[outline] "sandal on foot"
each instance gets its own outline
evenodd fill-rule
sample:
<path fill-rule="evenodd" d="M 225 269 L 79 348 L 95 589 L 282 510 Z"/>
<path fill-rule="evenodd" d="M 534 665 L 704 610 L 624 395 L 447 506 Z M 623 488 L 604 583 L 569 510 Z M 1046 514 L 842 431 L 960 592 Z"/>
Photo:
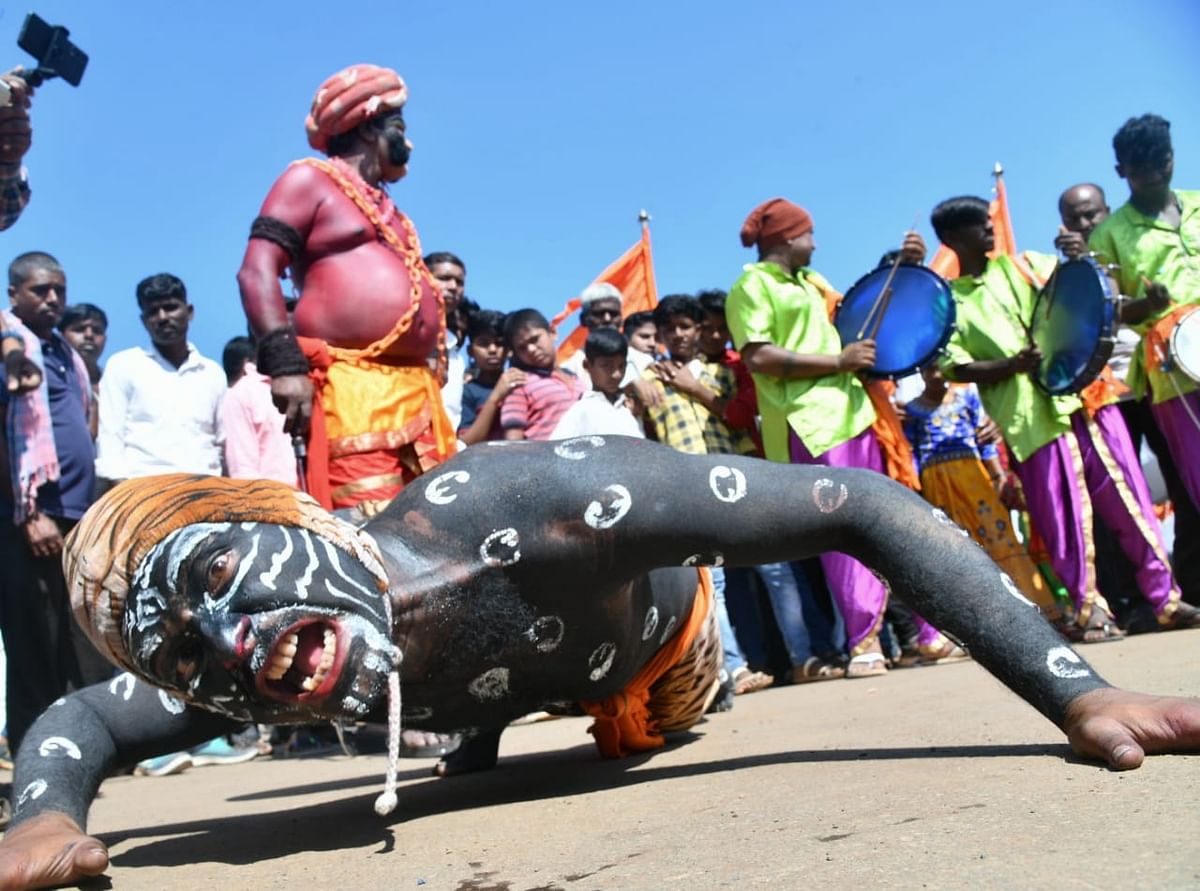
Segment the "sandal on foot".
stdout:
<path fill-rule="evenodd" d="M 760 671 L 753 671 L 747 667 L 741 667 L 734 672 L 732 678 L 735 695 L 743 695 L 759 691 L 770 687 L 774 682 L 774 676 Z"/>
<path fill-rule="evenodd" d="M 965 660 L 970 658 L 969 654 L 961 647 L 946 639 L 941 645 L 927 649 L 922 648 L 916 664 L 920 666 L 929 666 Z"/>
<path fill-rule="evenodd" d="M 792 666 L 792 682 L 796 684 L 843 678 L 847 672 L 843 666 L 835 662 L 828 661 L 816 656 L 811 656 L 801 665 Z"/>
<path fill-rule="evenodd" d="M 1200 627 L 1200 609 L 1193 605 L 1182 601 L 1178 601 L 1168 616 L 1158 615 L 1158 622 L 1159 630 L 1165 631 Z"/>
<path fill-rule="evenodd" d="M 1090 616 L 1086 626 L 1082 626 L 1076 623 L 1072 623 L 1059 630 L 1071 643 L 1082 644 L 1090 644 L 1116 641 L 1123 639 L 1126 635 L 1115 623 L 1113 618 L 1102 612 L 1096 611 Z"/>
<path fill-rule="evenodd" d="M 885 675 L 888 671 L 885 656 L 879 652 L 867 652 L 852 657 L 846 669 L 845 677 L 849 679 L 857 679 Z"/>

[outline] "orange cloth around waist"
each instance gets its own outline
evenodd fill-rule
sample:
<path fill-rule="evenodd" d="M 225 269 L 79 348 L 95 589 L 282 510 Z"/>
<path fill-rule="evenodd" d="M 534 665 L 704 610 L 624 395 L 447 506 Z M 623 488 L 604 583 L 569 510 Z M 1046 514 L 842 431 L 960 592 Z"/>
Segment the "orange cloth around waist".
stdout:
<path fill-rule="evenodd" d="M 1144 337 L 1145 363 L 1148 368 L 1161 368 L 1169 357 L 1171 336 L 1176 326 L 1193 311 L 1200 311 L 1196 304 L 1183 304 L 1174 308 L 1171 312 L 1153 324 Z"/>
<path fill-rule="evenodd" d="M 1130 388 L 1116 377 L 1109 366 L 1105 365 L 1098 377 L 1081 390 L 1079 395 L 1089 415 L 1094 417 L 1097 411 L 1105 406 L 1119 402 L 1123 395 L 1130 392 Z"/>
<path fill-rule="evenodd" d="M 863 382 L 876 414 L 872 429 L 880 446 L 886 473 L 889 477 L 915 491 L 920 491 L 921 486 L 909 442 L 903 431 L 890 397 L 896 387 L 891 381 L 868 379 Z"/>
<path fill-rule="evenodd" d="M 622 690 L 601 700 L 580 702 L 581 707 L 596 719 L 590 729 L 602 756 L 610 758 L 624 757 L 639 751 L 652 750 L 664 746 L 664 740 L 647 708 L 651 686 L 683 657 L 702 628 L 713 603 L 714 595 L 710 572 L 701 567 L 696 597 L 685 623 L 669 642 L 659 649 L 650 660 Z"/>
<path fill-rule="evenodd" d="M 426 365 L 399 365 L 389 358 L 378 359 L 334 348 L 317 338 L 299 337 L 299 341 L 308 361 L 315 394 L 308 449 L 307 491 L 326 508 L 333 508 L 329 466 L 336 459 L 373 452 L 394 451 L 411 444 L 417 449 L 421 471 L 447 460 L 456 451 L 456 435 L 446 414 L 437 379 Z M 361 492 L 349 502 L 363 500 Z M 349 481 L 338 479 L 341 488 Z"/>

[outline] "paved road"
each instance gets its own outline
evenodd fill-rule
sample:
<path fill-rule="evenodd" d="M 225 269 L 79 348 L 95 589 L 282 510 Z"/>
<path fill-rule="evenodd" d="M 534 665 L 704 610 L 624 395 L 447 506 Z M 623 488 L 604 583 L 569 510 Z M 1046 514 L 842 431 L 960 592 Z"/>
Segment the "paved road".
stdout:
<path fill-rule="evenodd" d="M 1200 756 L 1158 757 L 1136 772 L 1120 774 L 1071 759 L 1059 732 L 971 663 L 894 672 L 885 678 L 779 689 L 740 698 L 733 713 L 715 716 L 666 751 L 618 762 L 597 761 L 581 718 L 510 729 L 504 739 L 500 770 L 442 781 L 428 777 L 432 761 L 405 761 L 397 814 L 383 821 L 371 809 L 385 767 L 381 757 L 256 762 L 156 779 L 126 777 L 107 782 L 92 814 L 91 828 L 112 846 L 112 886 L 119 889 L 497 889 L 661 889 L 847 887 L 1183 888 L 1200 886 Z M 1113 683 L 1163 693 L 1200 695 L 1200 630 L 1144 637 L 1088 648 L 1087 655 Z"/>

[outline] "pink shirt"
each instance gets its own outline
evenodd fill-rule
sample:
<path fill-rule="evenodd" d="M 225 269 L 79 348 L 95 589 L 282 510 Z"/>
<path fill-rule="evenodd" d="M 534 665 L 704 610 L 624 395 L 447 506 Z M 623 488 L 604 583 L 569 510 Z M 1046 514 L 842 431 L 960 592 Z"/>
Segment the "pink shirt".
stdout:
<path fill-rule="evenodd" d="M 295 487 L 297 483 L 296 460 L 290 437 L 283 432 L 283 416 L 272 402 L 269 378 L 257 372 L 254 364 L 247 362 L 244 375 L 227 392 L 221 408 L 225 430 L 225 455 L 227 475 L 234 478 L 276 480 Z"/>

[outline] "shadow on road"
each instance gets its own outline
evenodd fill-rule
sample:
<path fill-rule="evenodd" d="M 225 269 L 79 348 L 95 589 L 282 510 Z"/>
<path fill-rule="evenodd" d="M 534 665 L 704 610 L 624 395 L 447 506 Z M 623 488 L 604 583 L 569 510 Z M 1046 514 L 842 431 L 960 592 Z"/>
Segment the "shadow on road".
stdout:
<path fill-rule="evenodd" d="M 371 805 L 381 783 L 383 759 L 373 759 L 380 769 L 360 777 L 328 783 L 315 783 L 230 798 L 232 812 L 238 803 L 371 787 L 370 794 L 268 813 L 237 815 L 104 834 L 100 837 L 111 847 L 141 838 L 156 839 L 113 857 L 115 867 L 170 866 L 201 862 L 217 862 L 238 865 L 263 862 L 303 851 L 327 851 L 379 844 L 381 854 L 394 848 L 393 826 L 413 819 L 460 810 L 586 794 L 635 784 L 685 778 L 772 765 L 931 759 L 1022 757 L 1063 757 L 1070 754 L 1066 744 L 1033 744 L 866 748 L 765 753 L 683 765 L 646 766 L 654 753 L 611 761 L 597 761 L 594 746 L 587 744 L 566 749 L 504 758 L 497 770 L 445 779 L 430 777 L 428 766 L 405 772 L 400 779 L 412 782 L 399 788 L 400 804 L 395 816 L 386 822 L 375 815 Z M 678 749 L 701 737 L 684 733 L 672 741 L 670 749 Z"/>

